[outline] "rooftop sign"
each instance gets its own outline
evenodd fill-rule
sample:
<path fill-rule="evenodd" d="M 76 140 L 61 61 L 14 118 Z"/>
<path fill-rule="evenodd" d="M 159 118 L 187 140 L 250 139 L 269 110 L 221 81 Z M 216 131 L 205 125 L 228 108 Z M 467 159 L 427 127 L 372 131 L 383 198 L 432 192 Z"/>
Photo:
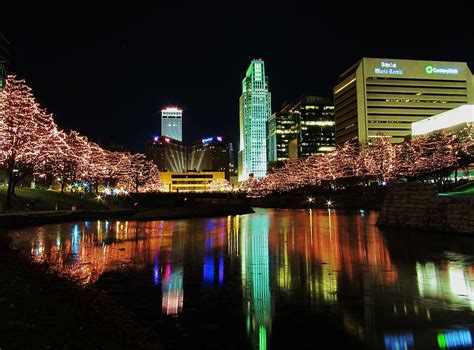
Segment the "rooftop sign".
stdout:
<path fill-rule="evenodd" d="M 404 70 L 399 67 L 398 63 L 391 61 L 381 61 L 380 66 L 373 69 L 375 74 L 394 75 L 403 75 L 403 71 Z"/>
<path fill-rule="evenodd" d="M 431 74 L 435 74 L 452 75 L 456 75 L 460 73 L 460 71 L 458 68 L 452 67 L 440 67 L 428 65 L 425 68 L 426 73 Z"/>

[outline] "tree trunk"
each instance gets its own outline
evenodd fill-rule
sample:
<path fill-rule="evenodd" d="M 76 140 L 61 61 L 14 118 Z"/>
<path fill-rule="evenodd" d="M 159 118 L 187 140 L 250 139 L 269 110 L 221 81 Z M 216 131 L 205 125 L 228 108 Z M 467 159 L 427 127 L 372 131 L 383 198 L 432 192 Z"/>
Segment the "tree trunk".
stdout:
<path fill-rule="evenodd" d="M 8 170 L 8 185 L 6 199 L 6 209 L 11 209 L 11 197 L 13 192 L 14 186 L 15 185 L 14 182 L 13 178 L 14 178 L 13 168 L 9 169 Z"/>
<path fill-rule="evenodd" d="M 64 192 L 65 182 L 63 179 L 61 182 L 61 194 L 65 193 Z"/>

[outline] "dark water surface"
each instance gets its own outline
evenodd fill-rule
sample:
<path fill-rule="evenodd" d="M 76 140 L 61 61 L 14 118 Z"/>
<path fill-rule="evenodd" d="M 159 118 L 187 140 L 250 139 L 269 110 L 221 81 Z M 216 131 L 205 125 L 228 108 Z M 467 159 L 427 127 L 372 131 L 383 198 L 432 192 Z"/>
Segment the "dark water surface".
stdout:
<path fill-rule="evenodd" d="M 149 222 L 104 221 L 69 223 L 11 230 L 14 247 L 31 254 L 33 259 L 50 263 L 61 272 L 73 275 L 85 284 L 92 283 L 107 291 L 130 309 L 136 319 L 150 329 L 150 338 L 156 337 L 168 348 L 237 349 L 331 348 L 418 349 L 473 349 L 472 334 L 474 323 L 474 238 L 416 231 L 382 230 L 375 227 L 376 213 L 317 210 L 284 210 L 256 209 L 256 213 L 242 216 Z"/>

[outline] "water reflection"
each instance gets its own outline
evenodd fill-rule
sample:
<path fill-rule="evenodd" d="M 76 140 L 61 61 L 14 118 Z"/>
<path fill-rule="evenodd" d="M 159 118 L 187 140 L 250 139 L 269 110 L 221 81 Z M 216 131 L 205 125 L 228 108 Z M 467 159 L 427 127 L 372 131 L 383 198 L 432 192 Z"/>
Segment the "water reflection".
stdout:
<path fill-rule="evenodd" d="M 266 349 L 271 330 L 272 316 L 272 299 L 270 291 L 269 246 L 269 219 L 268 215 L 260 214 L 242 217 L 241 222 L 242 229 L 240 233 L 241 268 L 241 272 L 243 295 L 243 301 L 246 318 L 247 333 L 254 348 L 259 349 Z"/>
<path fill-rule="evenodd" d="M 94 283 L 114 271 L 127 271 L 138 276 L 144 271 L 145 282 L 164 315 L 179 317 L 189 311 L 204 314 L 219 302 L 241 316 L 242 331 L 246 333 L 238 347 L 260 349 L 291 346 L 315 342 L 325 335 L 325 320 L 337 323 L 344 332 L 340 335 L 375 349 L 472 348 L 471 326 L 474 322 L 474 240 L 467 238 L 450 238 L 422 232 L 407 233 L 386 231 L 382 234 L 375 225 L 376 215 L 370 212 L 345 213 L 332 210 L 258 210 L 254 215 L 188 220 L 143 222 L 103 221 L 61 224 L 11 231 L 14 246 L 30 253 L 35 260 L 49 263 L 61 272 L 75 276 L 82 283 Z M 228 325 L 223 315 L 223 321 L 211 320 L 219 323 L 224 348 L 229 336 L 239 340 L 238 327 Z M 298 323 L 300 335 L 286 339 L 274 329 L 276 325 L 291 326 L 291 322 Z M 228 299 L 228 295 L 238 296 L 238 300 Z M 129 288 L 126 282 L 121 288 Z"/>

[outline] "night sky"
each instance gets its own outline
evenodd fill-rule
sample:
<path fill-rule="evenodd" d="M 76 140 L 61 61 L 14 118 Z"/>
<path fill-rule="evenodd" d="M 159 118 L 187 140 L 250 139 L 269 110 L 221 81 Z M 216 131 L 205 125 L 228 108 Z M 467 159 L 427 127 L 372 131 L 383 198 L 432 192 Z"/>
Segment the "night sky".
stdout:
<path fill-rule="evenodd" d="M 47 5 L 32 7 L 23 3 L 2 8 L 0 30 L 11 42 L 11 72 L 27 80 L 39 102 L 50 111 L 61 128 L 77 130 L 94 141 L 123 145 L 133 151 L 144 152 L 146 138 L 160 134 L 160 109 L 168 105 L 177 105 L 183 109 L 183 137 L 186 144 L 206 136 L 219 135 L 238 141 L 238 100 L 241 93 L 241 81 L 252 58 L 261 58 L 265 60 L 272 96 L 272 111 L 277 110 L 283 102 L 293 100 L 303 93 L 314 93 L 324 96 L 331 96 L 332 87 L 340 74 L 362 57 L 375 57 L 466 61 L 474 71 L 474 32 L 470 10 L 454 2 L 439 7 L 432 3 L 415 8 L 407 3 L 381 2 L 373 6 L 354 5 L 346 9 L 341 3 L 311 8 L 282 9 L 274 13 L 250 7 L 243 11 L 210 8 L 144 7 L 133 8 L 116 3 L 109 7 L 88 6 L 85 2 L 70 3 L 62 7 Z M 356 13 L 363 9 L 365 16 Z"/>

